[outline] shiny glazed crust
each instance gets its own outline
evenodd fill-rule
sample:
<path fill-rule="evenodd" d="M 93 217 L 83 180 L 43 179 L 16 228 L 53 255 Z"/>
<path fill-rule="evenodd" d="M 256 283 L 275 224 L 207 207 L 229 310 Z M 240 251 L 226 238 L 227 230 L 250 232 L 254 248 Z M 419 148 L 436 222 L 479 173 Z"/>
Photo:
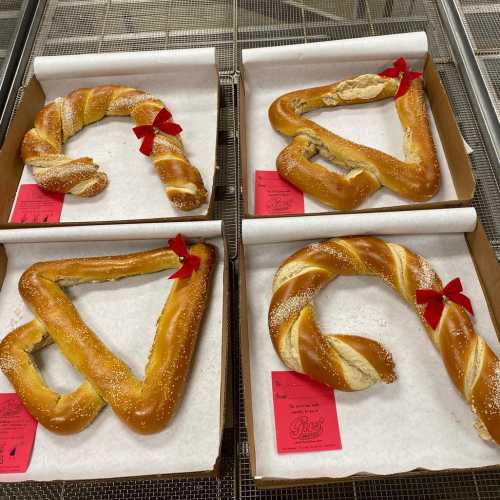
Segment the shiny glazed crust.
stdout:
<path fill-rule="evenodd" d="M 161 108 L 165 107 L 162 101 L 140 90 L 118 85 L 104 85 L 92 88 L 80 88 L 46 105 L 38 114 L 33 128 L 27 132 L 22 142 L 21 155 L 24 162 L 33 167 L 33 174 L 38 184 L 46 190 L 73 194 L 84 197 L 92 197 L 101 192 L 107 185 L 108 180 L 105 173 L 98 171 L 98 167 L 90 157 L 71 159 L 63 154 L 62 145 L 86 125 L 97 121 L 107 116 L 131 116 L 137 125 L 150 125 Z M 207 194 L 200 173 L 186 158 L 180 136 L 173 136 L 159 131 L 155 138 L 153 151 L 151 158 L 172 204 L 179 210 L 188 211 L 197 208 L 207 201 Z M 131 131 L 129 140 L 136 140 Z"/>
<path fill-rule="evenodd" d="M 201 259 L 200 269 L 187 278 L 174 280 L 169 296 L 158 320 L 155 338 L 152 346 L 143 381 L 138 380 L 123 361 L 113 354 L 81 318 L 77 310 L 61 287 L 82 283 L 114 280 L 178 267 L 180 263 L 177 254 L 166 248 L 121 256 L 72 259 L 37 263 L 30 267 L 20 279 L 19 288 L 22 296 L 32 309 L 37 319 L 18 328 L 7 335 L 0 344 L 0 367 L 33 417 L 51 431 L 62 434 L 78 432 L 90 424 L 107 402 L 126 425 L 136 432 L 146 434 L 161 431 L 170 421 L 181 398 L 204 312 L 207 305 L 211 274 L 215 261 L 215 249 L 211 245 L 199 243 L 192 246 L 189 251 Z M 30 354 L 52 342 L 56 343 L 63 354 L 82 375 L 86 379 L 78 388 L 67 394 L 56 393 L 46 385 Z"/>
<path fill-rule="evenodd" d="M 290 92 L 276 99 L 269 108 L 269 119 L 274 129 L 283 134 L 294 138 L 291 143 L 280 152 L 276 164 L 280 175 L 303 191 L 334 209 L 347 210 L 356 208 L 382 185 L 404 198 L 414 201 L 427 201 L 439 191 L 440 178 L 439 168 L 426 110 L 422 79 L 413 80 L 407 93 L 396 100 L 395 104 L 403 130 L 405 162 L 383 152 L 347 140 L 329 131 L 303 116 L 306 112 L 320 108 L 372 102 L 395 96 L 400 80 L 372 74 L 367 74 L 329 85 Z M 310 160 L 317 154 L 337 165 L 350 170 L 347 175 L 341 175 Z"/>
<path fill-rule="evenodd" d="M 500 363 L 495 353 L 475 331 L 468 314 L 460 305 L 447 301 L 437 328 L 433 330 L 422 317 L 426 306 L 416 304 L 415 293 L 417 289 L 443 290 L 441 281 L 429 263 L 403 246 L 370 237 L 349 237 L 333 239 L 309 245 L 289 257 L 279 268 L 273 281 L 273 295 L 269 310 L 269 330 L 277 354 L 290 369 L 303 373 L 335 389 L 348 391 L 364 389 L 380 381 L 391 382 L 395 379 L 393 362 L 389 353 L 378 343 L 362 337 L 342 335 L 322 334 L 314 318 L 313 297 L 327 284 L 339 275 L 370 275 L 379 277 L 413 307 L 424 325 L 429 337 L 440 352 L 451 380 L 472 408 L 478 419 L 476 425 L 481 436 L 500 444 Z"/>

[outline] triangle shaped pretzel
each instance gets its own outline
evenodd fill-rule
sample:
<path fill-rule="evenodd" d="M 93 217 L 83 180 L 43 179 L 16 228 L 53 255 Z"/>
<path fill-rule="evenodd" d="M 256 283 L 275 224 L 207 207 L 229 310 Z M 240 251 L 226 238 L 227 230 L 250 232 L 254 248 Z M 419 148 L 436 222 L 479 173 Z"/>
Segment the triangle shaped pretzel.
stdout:
<path fill-rule="evenodd" d="M 274 129 L 285 135 L 293 137 L 291 144 L 281 151 L 276 162 L 277 169 L 282 177 L 303 191 L 334 209 L 349 210 L 358 206 L 381 186 L 385 186 L 400 196 L 413 201 L 425 201 L 435 195 L 439 188 L 440 180 L 439 167 L 426 111 L 422 79 L 413 80 L 405 94 L 394 101 L 403 130 L 405 162 L 376 149 L 354 143 L 331 132 L 303 116 L 308 111 L 320 108 L 372 102 L 395 96 L 399 86 L 399 79 L 372 74 L 365 74 L 352 79 L 340 81 L 330 85 L 295 91 L 279 97 L 269 108 L 269 119 Z M 352 170 L 346 175 L 339 174 L 309 160 L 317 154 L 339 166 Z"/>
<path fill-rule="evenodd" d="M 190 253 L 200 258 L 200 269 L 187 278 L 174 280 L 170 292 L 157 323 L 157 328 L 142 383 L 134 376 L 127 365 L 111 351 L 85 323 L 62 287 L 81 283 L 113 280 L 180 267 L 180 260 L 172 250 L 164 248 L 126 255 L 62 260 L 37 263 L 30 267 L 20 279 L 19 290 L 24 299 L 32 309 L 37 319 L 18 328 L 7 335 L 0 345 L 0 367 L 8 378 L 30 413 L 49 430 L 63 434 L 78 432 L 91 423 L 106 403 L 134 431 L 145 434 L 160 431 L 168 424 L 181 397 L 208 297 L 210 276 L 215 260 L 215 249 L 211 245 L 199 243 L 190 247 Z M 85 378 L 84 382 L 69 394 L 58 394 L 46 385 L 30 354 L 52 342 L 56 343 L 65 357 Z"/>

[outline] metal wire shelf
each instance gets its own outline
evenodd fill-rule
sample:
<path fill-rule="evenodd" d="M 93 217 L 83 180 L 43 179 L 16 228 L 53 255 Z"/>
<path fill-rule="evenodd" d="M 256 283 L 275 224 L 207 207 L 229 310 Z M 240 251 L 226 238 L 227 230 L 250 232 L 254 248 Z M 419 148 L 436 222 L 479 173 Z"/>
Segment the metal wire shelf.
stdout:
<path fill-rule="evenodd" d="M 434 0 L 166 0 L 48 0 L 23 78 L 25 84 L 32 74 L 32 61 L 35 56 L 120 51 L 170 49 L 215 46 L 220 84 L 220 104 L 216 185 L 216 216 L 223 218 L 231 257 L 237 257 L 241 213 L 238 109 L 239 97 L 239 65 L 242 48 L 288 44 L 426 30 L 430 43 L 430 49 L 453 105 L 462 134 L 474 151 L 471 157 L 478 185 L 474 202 L 491 242 L 500 257 L 500 192 L 476 117 L 460 73 L 457 68 Z M 233 260 L 232 331 L 233 380 L 232 406 L 223 440 L 221 474 L 219 478 L 180 480 L 143 480 L 0 484 L 0 498 L 38 498 L 42 499 L 89 498 L 169 498 L 178 499 L 225 498 L 265 499 L 280 498 L 301 499 L 326 498 L 351 499 L 373 498 L 382 499 L 500 499 L 500 472 L 486 472 L 428 475 L 409 478 L 395 478 L 276 490 L 257 490 L 250 474 L 239 365 L 237 283 L 237 262 Z M 485 72 L 490 76 L 490 87 L 499 100 L 498 78 L 500 70 L 494 27 L 491 22 L 479 42 Z M 478 15 L 474 0 L 462 0 L 464 11 L 471 19 Z M 487 4 L 498 10 L 499 2 L 482 0 L 481 4 Z M 12 1 L 0 0 L 1 7 Z"/>

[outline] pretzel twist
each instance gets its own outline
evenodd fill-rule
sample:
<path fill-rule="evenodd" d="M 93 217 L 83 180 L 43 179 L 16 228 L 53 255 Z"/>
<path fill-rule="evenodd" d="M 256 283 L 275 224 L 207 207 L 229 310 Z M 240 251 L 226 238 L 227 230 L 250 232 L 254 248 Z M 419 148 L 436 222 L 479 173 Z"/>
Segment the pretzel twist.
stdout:
<path fill-rule="evenodd" d="M 333 239 L 309 245 L 289 257 L 279 268 L 273 281 L 273 295 L 269 310 L 269 330 L 277 354 L 290 369 L 303 373 L 335 389 L 348 391 L 364 389 L 379 381 L 390 382 L 395 379 L 391 357 L 380 344 L 362 337 L 322 334 L 314 318 L 313 297 L 327 284 L 339 275 L 370 275 L 379 277 L 413 307 L 421 320 L 431 340 L 440 352 L 451 380 L 472 408 L 478 419 L 476 426 L 484 439 L 491 439 L 500 445 L 500 363 L 496 355 L 481 337 L 476 334 L 468 314 L 460 305 L 447 301 L 437 328 L 433 330 L 423 318 L 425 307 L 416 303 L 415 293 L 417 289 L 443 290 L 441 281 L 429 263 L 403 246 L 386 242 L 372 237 L 351 237 Z"/>
<path fill-rule="evenodd" d="M 354 143 L 331 132 L 303 116 L 306 112 L 320 108 L 372 102 L 395 96 L 398 89 L 399 79 L 367 74 L 329 85 L 290 92 L 276 99 L 269 108 L 269 119 L 274 129 L 287 136 L 293 137 L 292 143 L 283 149 L 276 160 L 277 169 L 281 176 L 300 189 L 334 209 L 347 210 L 355 208 L 383 185 L 402 197 L 414 201 L 425 201 L 435 195 L 439 188 L 440 178 L 439 167 L 425 106 L 423 84 L 421 80 L 413 80 L 408 91 L 394 102 L 403 128 L 405 162 L 372 148 Z M 341 175 L 310 160 L 316 154 L 341 167 L 352 170 L 346 175 Z"/>
<path fill-rule="evenodd" d="M 91 423 L 105 404 L 109 404 L 122 421 L 134 431 L 145 434 L 161 431 L 170 421 L 181 398 L 208 297 L 210 276 L 215 260 L 215 249 L 211 245 L 198 243 L 192 246 L 189 251 L 201 259 L 200 268 L 188 278 L 175 280 L 157 323 L 156 333 L 145 370 L 144 381 L 139 381 L 124 362 L 112 353 L 80 317 L 76 308 L 61 287 L 88 282 L 100 282 L 176 268 L 180 263 L 176 254 L 167 248 L 120 256 L 73 259 L 38 263 L 30 267 L 22 276 L 19 285 L 21 295 L 32 309 L 37 319 L 18 328 L 7 335 L 0 344 L 0 367 L 12 384 L 28 410 L 40 423 L 53 432 L 67 434 L 80 431 Z M 56 343 L 63 354 L 86 379 L 78 388 L 68 394 L 60 394 L 47 387 L 30 354 L 52 342 Z"/>
<path fill-rule="evenodd" d="M 76 89 L 64 97 L 59 98 L 43 107 L 37 115 L 33 128 L 27 132 L 22 142 L 21 155 L 24 162 L 33 167 L 33 174 L 38 184 L 45 189 L 85 197 L 95 196 L 105 188 L 108 181 L 105 173 L 98 171 L 98 165 L 89 157 L 72 159 L 62 153 L 62 145 L 86 125 L 93 123 L 107 116 L 131 116 L 137 125 L 151 125 L 158 111 L 165 107 L 162 101 L 140 90 L 120 85 L 104 85 L 98 87 Z M 169 198 L 175 208 L 185 211 L 195 209 L 207 201 L 207 194 L 200 173 L 186 158 L 180 137 L 170 135 L 160 131 L 155 137 L 153 152 L 151 157 Z"/>

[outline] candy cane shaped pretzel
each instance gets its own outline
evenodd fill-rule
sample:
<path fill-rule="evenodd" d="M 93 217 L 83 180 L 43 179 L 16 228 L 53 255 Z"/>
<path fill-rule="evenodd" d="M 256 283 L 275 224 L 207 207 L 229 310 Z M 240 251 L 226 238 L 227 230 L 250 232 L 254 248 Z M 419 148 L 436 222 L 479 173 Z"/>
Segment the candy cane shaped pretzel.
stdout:
<path fill-rule="evenodd" d="M 100 120 L 106 116 L 131 116 L 137 125 L 150 125 L 164 105 L 160 100 L 140 90 L 120 85 L 104 85 L 99 87 L 77 89 L 43 107 L 36 117 L 34 127 L 25 134 L 21 149 L 21 155 L 24 162 L 33 167 L 33 174 L 38 184 L 45 189 L 85 197 L 95 196 L 105 188 L 108 181 L 105 173 L 98 171 L 98 167 L 90 157 L 72 159 L 62 153 L 62 145 L 86 125 Z M 192 210 L 206 202 L 207 194 L 200 173 L 186 158 L 180 137 L 160 131 L 156 131 L 151 158 L 162 182 L 165 186 L 166 194 L 175 208 L 185 211 Z M 137 173 L 130 171 L 130 178 L 134 179 Z M 135 140 L 131 132 L 130 140 Z"/>
<path fill-rule="evenodd" d="M 403 130 L 405 162 L 385 153 L 353 142 L 332 133 L 302 115 L 314 109 L 372 102 L 396 96 L 400 79 L 368 74 L 329 85 L 291 92 L 276 99 L 269 108 L 269 120 L 274 129 L 287 136 L 293 137 L 292 143 L 283 149 L 276 160 L 277 169 L 281 176 L 300 189 L 334 209 L 347 210 L 357 207 L 381 186 L 385 186 L 402 197 L 414 201 L 425 201 L 433 197 L 439 189 L 440 179 L 439 167 L 426 111 L 422 79 L 411 81 L 408 91 L 394 101 Z M 317 154 L 337 165 L 352 170 L 346 175 L 342 175 L 310 160 Z"/>
<path fill-rule="evenodd" d="M 338 275 L 370 275 L 379 277 L 413 307 L 423 323 L 430 338 L 440 352 L 451 380 L 472 408 L 478 419 L 476 425 L 482 437 L 500 443 L 500 363 L 497 356 L 481 337 L 477 335 L 466 310 L 460 305 L 447 300 L 436 329 L 431 328 L 424 319 L 424 307 L 416 303 L 416 289 L 442 290 L 442 282 L 428 262 L 405 247 L 372 237 L 350 237 L 333 239 L 309 245 L 289 257 L 279 268 L 273 281 L 273 295 L 269 310 L 269 330 L 277 354 L 290 369 L 303 373 L 333 388 L 348 391 L 364 389 L 379 381 L 390 382 L 395 380 L 392 359 L 385 349 L 375 342 L 362 337 L 322 334 L 315 320 L 312 300 L 321 289 Z"/>

